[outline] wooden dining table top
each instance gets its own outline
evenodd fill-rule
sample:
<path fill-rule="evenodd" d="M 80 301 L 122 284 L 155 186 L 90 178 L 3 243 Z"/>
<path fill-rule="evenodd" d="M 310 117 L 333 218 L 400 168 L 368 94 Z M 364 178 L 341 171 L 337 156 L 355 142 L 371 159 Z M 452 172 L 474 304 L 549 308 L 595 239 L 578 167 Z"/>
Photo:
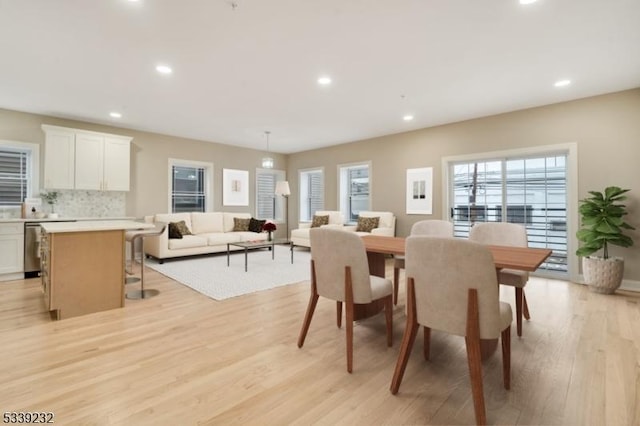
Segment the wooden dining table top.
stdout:
<path fill-rule="evenodd" d="M 493 255 L 495 267 L 499 269 L 505 268 L 533 272 L 552 254 L 552 249 L 505 246 L 498 246 L 490 245 L 487 246 Z M 405 237 L 393 237 L 370 235 L 362 237 L 365 247 L 368 252 L 398 255 L 405 255 Z"/>

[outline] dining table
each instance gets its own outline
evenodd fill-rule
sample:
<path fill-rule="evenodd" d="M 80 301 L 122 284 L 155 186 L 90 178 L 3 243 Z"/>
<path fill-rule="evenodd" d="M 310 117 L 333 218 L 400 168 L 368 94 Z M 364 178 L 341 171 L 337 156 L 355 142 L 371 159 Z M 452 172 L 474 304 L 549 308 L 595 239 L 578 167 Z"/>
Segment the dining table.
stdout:
<path fill-rule="evenodd" d="M 492 254 L 496 271 L 503 269 L 512 269 L 530 272 L 535 271 L 552 253 L 551 249 L 544 248 L 522 247 L 487 245 L 488 249 Z M 405 256 L 405 237 L 395 237 L 368 235 L 362 237 L 367 255 L 371 275 L 386 277 L 386 257 L 390 255 Z M 357 305 L 354 311 L 354 318 L 358 320 L 365 319 L 383 310 L 383 304 L 373 302 L 365 305 Z M 482 360 L 486 359 L 496 351 L 498 339 L 483 340 L 481 342 L 481 350 Z"/>

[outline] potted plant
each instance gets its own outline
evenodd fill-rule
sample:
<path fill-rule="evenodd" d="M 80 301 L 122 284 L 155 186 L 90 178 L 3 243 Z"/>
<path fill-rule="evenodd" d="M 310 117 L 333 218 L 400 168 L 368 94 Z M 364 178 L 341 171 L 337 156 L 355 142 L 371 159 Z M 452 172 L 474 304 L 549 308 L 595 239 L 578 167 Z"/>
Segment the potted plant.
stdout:
<path fill-rule="evenodd" d="M 583 272 L 586 283 L 590 285 L 592 291 L 608 294 L 612 293 L 621 285 L 624 269 L 624 260 L 619 257 L 609 257 L 609 244 L 625 247 L 633 246 L 633 240 L 628 236 L 623 234 L 624 230 L 631 230 L 636 229 L 624 221 L 623 217 L 628 213 L 625 205 L 619 203 L 626 199 L 625 193 L 630 190 L 613 186 L 605 188 L 604 193 L 596 191 L 589 191 L 591 196 L 580 201 L 581 228 L 576 235 L 582 245 L 575 253 L 583 258 Z M 602 257 L 590 256 L 602 249 Z"/>
<path fill-rule="evenodd" d="M 55 218 L 58 216 L 55 212 L 55 205 L 57 201 L 58 195 L 59 194 L 55 191 L 44 191 L 40 194 L 50 206 L 51 211 L 49 215 L 50 218 Z"/>

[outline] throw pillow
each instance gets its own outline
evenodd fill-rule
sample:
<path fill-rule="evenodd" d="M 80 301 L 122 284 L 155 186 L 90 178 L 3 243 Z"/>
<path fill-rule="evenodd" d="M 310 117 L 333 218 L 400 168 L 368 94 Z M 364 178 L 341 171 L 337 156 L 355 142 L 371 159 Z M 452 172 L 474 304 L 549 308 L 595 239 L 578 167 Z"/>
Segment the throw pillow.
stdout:
<path fill-rule="evenodd" d="M 312 228 L 319 227 L 323 225 L 328 225 L 329 223 L 329 215 L 314 215 L 312 220 L 311 227 Z"/>
<path fill-rule="evenodd" d="M 235 217 L 233 218 L 234 222 L 234 226 L 232 230 L 232 231 L 237 232 L 245 232 L 249 230 L 250 218 L 239 218 Z"/>
<path fill-rule="evenodd" d="M 371 232 L 373 229 L 378 227 L 379 223 L 379 217 L 359 217 L 357 224 L 356 232 Z"/>
<path fill-rule="evenodd" d="M 174 222 L 170 222 L 168 226 L 168 235 L 169 239 L 182 239 L 182 235 L 179 230 L 176 223 Z"/>
<path fill-rule="evenodd" d="M 249 228 L 247 229 L 251 232 L 255 232 L 258 233 L 262 232 L 262 228 L 263 226 L 266 222 L 266 220 L 260 220 L 253 218 L 251 218 L 249 224 Z"/>
<path fill-rule="evenodd" d="M 188 235 L 192 235 L 192 233 L 186 224 L 184 220 L 183 221 L 175 222 L 175 224 L 181 235 L 182 236 Z"/>

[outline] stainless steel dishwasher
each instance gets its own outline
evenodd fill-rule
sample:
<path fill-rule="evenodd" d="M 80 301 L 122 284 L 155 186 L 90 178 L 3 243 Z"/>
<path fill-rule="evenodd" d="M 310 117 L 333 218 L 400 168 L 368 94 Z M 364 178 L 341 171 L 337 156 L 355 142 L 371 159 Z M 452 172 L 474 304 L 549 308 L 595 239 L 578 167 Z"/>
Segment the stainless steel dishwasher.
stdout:
<path fill-rule="evenodd" d="M 25 229 L 24 252 L 24 278 L 30 278 L 40 276 L 40 227 L 39 223 L 25 222 Z"/>
<path fill-rule="evenodd" d="M 40 266 L 40 242 L 41 234 L 40 221 L 36 222 L 25 222 L 24 258 L 24 278 L 31 278 L 40 276 L 41 267 Z M 53 220 L 48 222 L 73 222 L 76 220 Z"/>

